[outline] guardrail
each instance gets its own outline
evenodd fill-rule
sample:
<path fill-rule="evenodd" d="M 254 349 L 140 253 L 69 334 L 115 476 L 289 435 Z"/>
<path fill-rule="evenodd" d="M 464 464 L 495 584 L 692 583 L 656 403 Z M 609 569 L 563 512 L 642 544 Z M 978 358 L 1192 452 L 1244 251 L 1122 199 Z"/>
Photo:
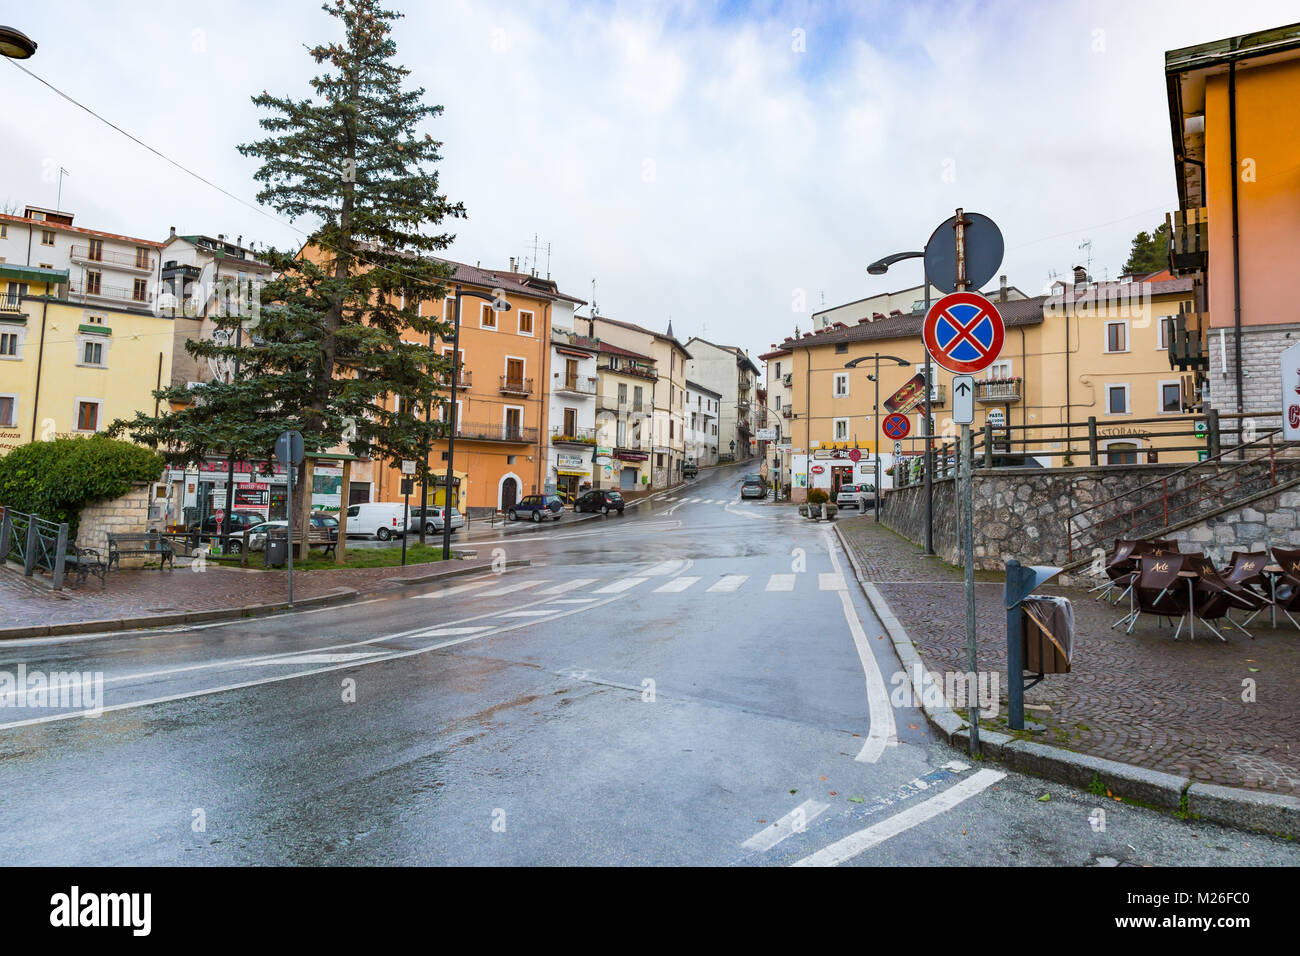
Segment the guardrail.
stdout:
<path fill-rule="evenodd" d="M 54 590 L 62 589 L 68 539 L 68 524 L 49 521 L 34 514 L 22 513 L 6 507 L 0 517 L 0 561 L 7 562 L 11 557 L 23 566 L 23 575 L 31 577 L 38 568 L 52 575 Z"/>

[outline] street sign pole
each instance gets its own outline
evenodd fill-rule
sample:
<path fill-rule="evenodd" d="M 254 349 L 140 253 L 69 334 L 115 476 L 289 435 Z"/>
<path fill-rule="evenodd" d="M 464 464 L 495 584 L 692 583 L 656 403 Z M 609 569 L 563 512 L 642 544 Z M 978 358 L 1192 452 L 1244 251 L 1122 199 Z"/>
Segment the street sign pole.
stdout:
<path fill-rule="evenodd" d="M 932 407 L 933 385 L 931 355 L 927 349 L 925 357 L 926 398 L 925 405 L 925 418 L 922 432 L 924 455 L 924 490 L 925 498 L 924 521 L 924 555 L 929 556 L 935 555 L 933 535 L 933 508 L 932 471 L 934 466 L 932 424 Z M 931 304 L 929 271 L 923 264 L 924 308 L 927 315 Z"/>
<path fill-rule="evenodd" d="M 973 561 L 972 471 L 973 457 L 971 422 L 967 421 L 961 424 L 962 463 L 961 480 L 961 505 L 963 529 L 963 554 L 966 606 L 966 636 L 968 669 L 967 686 L 968 719 L 970 724 L 969 749 L 972 756 L 980 755 L 979 724 L 976 621 Z M 966 261 L 965 220 L 959 207 L 955 215 L 956 247 L 956 284 L 958 292 L 965 292 L 967 284 Z"/>
<path fill-rule="evenodd" d="M 294 513 L 293 504 L 294 467 L 291 461 L 288 465 L 288 480 L 286 488 L 287 526 L 288 539 L 287 546 L 288 586 L 288 607 L 293 608 L 293 517 Z"/>
<path fill-rule="evenodd" d="M 293 553 L 294 547 L 293 534 L 294 517 L 293 500 L 294 466 L 304 461 L 304 448 L 302 436 L 298 431 L 284 431 L 277 438 L 274 451 L 276 459 L 287 466 L 288 478 L 286 496 L 288 540 L 287 544 L 288 578 L 288 606 L 293 607 Z M 303 526 L 303 540 L 305 545 L 308 539 L 308 528 Z"/>

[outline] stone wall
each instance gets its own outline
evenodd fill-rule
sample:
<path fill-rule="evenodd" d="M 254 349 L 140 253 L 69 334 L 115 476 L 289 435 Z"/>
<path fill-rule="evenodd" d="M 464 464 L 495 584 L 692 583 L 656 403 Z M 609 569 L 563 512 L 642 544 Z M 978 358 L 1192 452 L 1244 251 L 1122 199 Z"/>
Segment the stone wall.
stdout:
<path fill-rule="evenodd" d="M 1242 385 L 1243 407 L 1248 410 L 1254 409 L 1277 410 L 1281 404 L 1280 357 L 1282 351 L 1300 341 L 1300 324 L 1282 324 L 1265 326 L 1243 327 L 1242 342 L 1242 358 L 1243 378 Z M 1236 372 L 1234 334 L 1232 329 L 1225 330 L 1221 347 L 1219 332 L 1216 328 L 1209 333 L 1209 404 L 1225 414 L 1237 410 Z"/>
<path fill-rule="evenodd" d="M 1066 565 L 1088 556 L 1086 552 L 1071 553 L 1066 521 L 1073 512 L 1127 493 L 1186 466 L 1172 464 L 1037 469 L 976 469 L 972 486 L 975 567 L 1000 571 L 1011 556 L 1026 564 Z M 1300 539 L 1295 505 L 1287 496 L 1293 494 L 1300 503 L 1300 492 L 1286 491 L 1217 517 L 1185 522 L 1187 528 L 1171 535 L 1206 551 L 1222 561 L 1233 550 L 1259 549 L 1255 546 L 1274 532 L 1274 543 L 1288 547 L 1293 530 Z M 949 563 L 959 564 L 955 478 L 934 480 L 934 536 L 936 552 Z M 883 522 L 916 543 L 924 542 L 924 486 L 916 485 L 888 492 Z M 1215 503 L 1214 486 L 1234 484 L 1238 477 L 1208 467 L 1184 472 L 1168 485 L 1176 502 L 1178 489 L 1190 481 L 1210 476 L 1210 482 L 1191 493 Z M 1299 462 L 1292 460 L 1282 475 L 1283 480 L 1300 473 Z M 1151 505 L 1151 518 L 1158 524 L 1163 505 Z M 1247 490 L 1224 491 L 1224 497 L 1243 497 Z M 1107 532 L 1103 546 L 1108 551 L 1116 534 Z M 1120 503 L 1126 508 L 1138 499 L 1135 495 Z M 1114 513 L 1115 508 L 1102 508 L 1097 515 Z"/>
<path fill-rule="evenodd" d="M 107 558 L 109 533 L 139 533 L 151 530 L 149 512 L 151 483 L 135 483 L 127 494 L 116 499 L 98 501 L 88 505 L 82 509 L 76 538 L 78 546 L 96 548 Z M 122 567 L 138 567 L 144 563 L 144 558 L 121 558 Z"/>

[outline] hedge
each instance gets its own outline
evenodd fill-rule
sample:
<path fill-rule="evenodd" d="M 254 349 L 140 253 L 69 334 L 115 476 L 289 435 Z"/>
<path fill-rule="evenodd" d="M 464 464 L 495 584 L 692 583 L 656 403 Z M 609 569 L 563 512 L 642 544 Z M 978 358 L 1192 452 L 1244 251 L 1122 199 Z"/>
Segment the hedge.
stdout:
<path fill-rule="evenodd" d="M 90 437 L 76 437 L 34 442 L 16 448 L 0 459 L 0 505 L 24 512 L 35 513 L 49 521 L 68 522 L 70 538 L 75 536 L 81 508 L 95 501 L 117 498 L 127 493 L 134 482 L 152 482 L 160 480 L 165 463 L 161 455 L 139 445 L 98 434 Z"/>

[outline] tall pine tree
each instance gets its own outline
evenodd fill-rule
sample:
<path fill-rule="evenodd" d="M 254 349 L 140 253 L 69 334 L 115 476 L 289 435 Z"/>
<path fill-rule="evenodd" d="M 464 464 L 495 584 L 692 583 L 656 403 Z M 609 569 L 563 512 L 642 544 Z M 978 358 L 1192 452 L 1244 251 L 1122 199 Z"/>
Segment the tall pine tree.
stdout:
<path fill-rule="evenodd" d="M 1169 268 L 1168 254 L 1168 225 L 1162 222 L 1152 233 L 1141 231 L 1132 240 L 1130 254 L 1121 270 L 1121 274 L 1144 274 L 1156 272 Z"/>
<path fill-rule="evenodd" d="M 252 102 L 272 114 L 259 121 L 267 137 L 238 148 L 243 155 L 260 158 L 258 200 L 293 220 L 307 219 L 314 227 L 303 249 L 266 251 L 275 277 L 262 288 L 257 315 L 236 309 L 213 320 L 220 334 L 185 344 L 190 354 L 239 369 L 229 380 L 161 390 L 160 398 L 185 406 L 174 412 L 115 423 L 114 429 L 164 453 L 172 463 L 193 463 L 213 454 L 244 459 L 269 458 L 277 435 L 287 428 L 301 431 L 308 455 L 345 443 L 354 454 L 391 459 L 416 459 L 426 468 L 426 448 L 441 426 L 424 413 L 437 402 L 449 365 L 426 344 L 450 332 L 447 322 L 421 313 L 420 303 L 443 298 L 450 268 L 424 256 L 448 247 L 453 237 L 436 229 L 444 218 L 464 217 L 463 206 L 441 194 L 435 170 L 441 144 L 418 127 L 443 109 L 424 104 L 424 89 L 402 89 L 409 71 L 396 63 L 391 24 L 401 16 L 372 0 L 332 0 L 322 8 L 340 23 L 343 38 L 310 48 L 312 58 L 327 68 L 311 80 L 313 95 L 302 100 L 262 93 Z M 402 341 L 407 329 L 425 345 Z M 305 493 L 300 474 L 295 499 Z"/>

